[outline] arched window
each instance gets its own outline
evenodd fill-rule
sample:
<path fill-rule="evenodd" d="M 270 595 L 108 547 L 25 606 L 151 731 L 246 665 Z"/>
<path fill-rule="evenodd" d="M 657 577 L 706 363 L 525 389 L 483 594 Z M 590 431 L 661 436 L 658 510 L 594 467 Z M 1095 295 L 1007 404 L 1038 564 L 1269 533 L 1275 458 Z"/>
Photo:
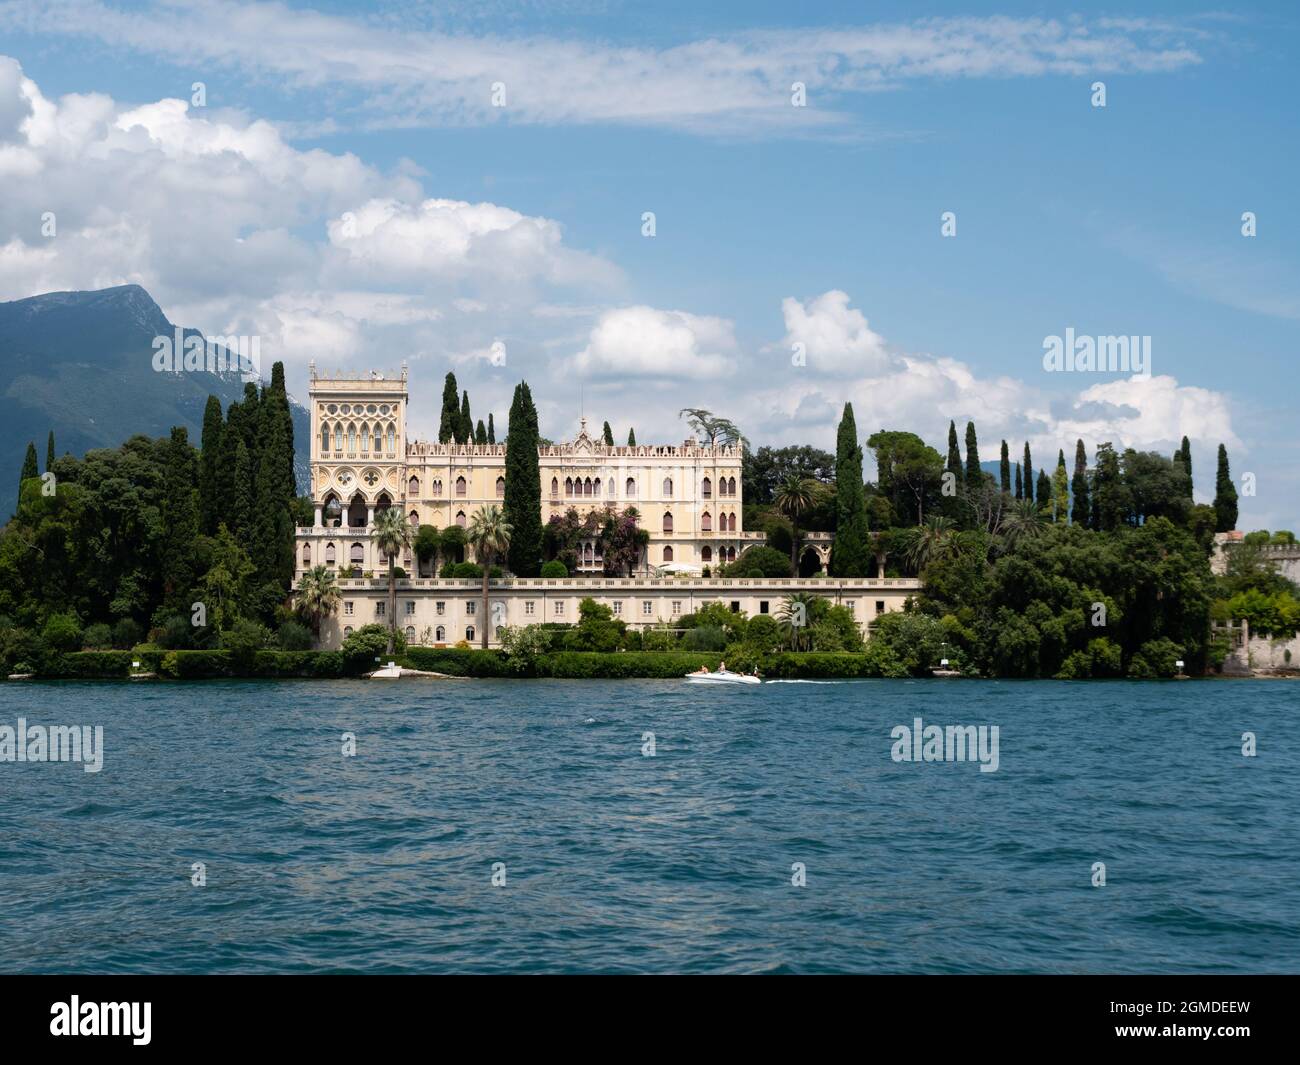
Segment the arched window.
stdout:
<path fill-rule="evenodd" d="M 304 568 L 310 567 L 311 563 L 311 545 L 307 543 L 303 545 L 302 563 Z"/>
<path fill-rule="evenodd" d="M 325 552 L 325 563 L 328 565 L 334 565 L 336 560 L 336 551 L 334 543 L 328 543 Z"/>
<path fill-rule="evenodd" d="M 465 632 L 465 638 L 467 642 L 472 642 L 475 638 L 475 629 L 473 625 L 467 625 Z"/>
<path fill-rule="evenodd" d="M 364 545 L 358 542 L 352 544 L 350 548 L 350 562 L 355 565 L 359 565 L 364 563 Z"/>
<path fill-rule="evenodd" d="M 443 483 L 440 478 L 436 478 L 433 482 L 433 495 L 436 497 L 440 497 L 443 493 Z"/>
<path fill-rule="evenodd" d="M 712 547 L 706 546 L 701 549 L 701 560 L 705 563 L 710 563 L 712 560 Z"/>
<path fill-rule="evenodd" d="M 377 454 L 382 450 L 382 428 L 379 424 L 375 424 L 373 432 L 373 451 Z M 391 442 L 390 449 L 391 451 Z"/>
<path fill-rule="evenodd" d="M 343 633 L 345 638 L 349 637 L 352 633 L 354 629 L 350 626 L 345 626 Z"/>
<path fill-rule="evenodd" d="M 369 451 L 370 441 L 370 435 L 368 426 L 364 422 L 360 428 L 360 442 L 361 452 L 364 454 Z"/>
<path fill-rule="evenodd" d="M 585 479 L 583 486 L 583 493 L 585 496 L 589 496 L 593 495 L 593 486 L 591 478 L 589 477 Z"/>
<path fill-rule="evenodd" d="M 584 559 L 587 565 L 594 565 L 594 548 L 592 544 L 588 543 L 585 547 Z"/>
<path fill-rule="evenodd" d="M 321 428 L 321 451 L 325 452 L 329 451 L 330 445 L 330 432 L 328 424 L 323 424 Z"/>
<path fill-rule="evenodd" d="M 495 486 L 496 498 L 503 498 L 505 491 L 505 478 L 500 476 L 496 479 Z"/>
<path fill-rule="evenodd" d="M 395 431 L 394 426 L 390 424 L 387 430 L 387 450 L 390 455 L 395 451 Z"/>
<path fill-rule="evenodd" d="M 438 642 L 444 642 L 446 637 L 444 626 L 440 625 L 436 627 L 435 634 L 435 640 Z"/>
<path fill-rule="evenodd" d="M 663 563 L 671 563 L 674 558 L 673 549 L 670 545 L 663 548 Z"/>
<path fill-rule="evenodd" d="M 711 515 L 708 511 L 704 511 L 701 517 L 701 530 L 707 532 L 712 531 L 712 520 Z"/>
<path fill-rule="evenodd" d="M 558 478 L 553 477 L 551 484 L 551 497 L 558 497 L 559 491 L 559 485 Z"/>
<path fill-rule="evenodd" d="M 417 476 L 411 476 L 408 481 L 408 496 L 418 498 L 420 489 L 419 480 Z"/>
<path fill-rule="evenodd" d="M 465 527 L 467 523 L 465 512 L 462 510 L 457 512 L 455 520 L 458 526 Z"/>
<path fill-rule="evenodd" d="M 602 479 L 598 477 L 593 481 L 594 489 L 594 493 L 596 497 L 600 497 L 602 493 Z"/>
<path fill-rule="evenodd" d="M 706 476 L 702 481 L 701 486 L 701 493 L 703 498 L 711 498 L 712 494 L 712 482 L 710 478 Z M 725 491 L 725 481 L 720 483 L 720 487 L 721 491 Z"/>
<path fill-rule="evenodd" d="M 728 531 L 735 532 L 737 528 L 736 521 L 736 516 L 734 512 L 729 515 Z"/>
<path fill-rule="evenodd" d="M 735 496 L 736 492 L 736 481 L 734 477 L 728 479 L 728 496 Z"/>
<path fill-rule="evenodd" d="M 456 494 L 458 497 L 462 497 L 466 496 L 467 490 L 467 484 L 466 480 L 463 476 L 459 476 L 455 482 Z"/>
<path fill-rule="evenodd" d="M 673 483 L 671 478 L 665 478 L 663 482 L 663 489 L 662 493 L 664 497 L 669 498 L 673 496 Z"/>
<path fill-rule="evenodd" d="M 349 454 L 356 454 L 356 426 L 353 424 L 349 424 L 347 434 L 347 447 Z"/>
<path fill-rule="evenodd" d="M 565 487 L 565 496 L 569 497 L 573 495 L 573 483 L 572 478 L 566 476 Z"/>
<path fill-rule="evenodd" d="M 608 479 L 608 489 L 607 489 L 609 497 L 614 497 L 615 493 L 615 482 L 612 477 Z"/>
<path fill-rule="evenodd" d="M 409 513 L 408 518 L 409 522 L 412 527 L 418 527 L 419 523 L 419 515 L 418 511 L 413 509 Z"/>
<path fill-rule="evenodd" d="M 343 431 L 340 423 L 335 423 L 333 431 L 334 439 L 334 450 L 341 453 L 343 446 Z"/>
<path fill-rule="evenodd" d="M 630 498 L 635 498 L 636 494 L 636 483 L 634 478 L 630 477 L 626 479 L 625 494 Z"/>
<path fill-rule="evenodd" d="M 727 548 L 727 562 L 733 562 L 736 560 L 736 550 L 734 546 Z"/>
<path fill-rule="evenodd" d="M 415 630 L 413 626 L 408 625 L 405 629 L 405 635 L 408 643 L 415 641 Z"/>
<path fill-rule="evenodd" d="M 665 534 L 671 534 L 673 531 L 673 520 L 671 512 L 665 512 L 663 517 L 662 530 Z"/>

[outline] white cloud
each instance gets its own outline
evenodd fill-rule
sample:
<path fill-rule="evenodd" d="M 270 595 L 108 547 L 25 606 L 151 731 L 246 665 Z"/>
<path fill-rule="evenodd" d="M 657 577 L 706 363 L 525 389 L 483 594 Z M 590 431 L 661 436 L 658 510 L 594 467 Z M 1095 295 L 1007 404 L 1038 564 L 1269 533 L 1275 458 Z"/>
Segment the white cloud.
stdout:
<path fill-rule="evenodd" d="M 849 307 L 849 296 L 841 290 L 831 290 L 804 303 L 792 297 L 783 299 L 782 311 L 787 332 L 784 341 L 785 349 L 794 356 L 796 345 L 801 345 L 807 367 L 818 372 L 833 373 L 870 373 L 882 371 L 890 361 L 882 337 L 870 329 L 866 318 L 860 311 Z"/>
<path fill-rule="evenodd" d="M 486 124 L 502 121 L 543 124 L 612 122 L 752 133 L 761 128 L 801 132 L 844 126 L 847 118 L 833 109 L 849 94 L 894 87 L 919 79 L 977 78 L 1163 72 L 1196 64 L 1209 35 L 1184 23 L 993 17 L 937 18 L 845 28 L 797 28 L 739 33 L 655 47 L 633 42 L 603 42 L 544 36 L 479 36 L 430 32 L 401 17 L 385 21 L 331 14 L 274 2 L 146 2 L 131 10 L 94 0 L 69 0 L 54 7 L 38 0 L 14 0 L 0 8 L 0 27 L 93 38 L 114 46 L 160 57 L 279 76 L 295 86 L 355 92 L 359 108 L 376 125 Z M 790 107 L 790 85 L 797 80 L 809 86 L 810 107 Z M 492 106 L 491 85 L 506 85 L 507 108 Z"/>
<path fill-rule="evenodd" d="M 622 379 L 651 378 L 683 382 L 716 379 L 732 373 L 737 367 L 734 325 L 725 319 L 645 306 L 633 306 L 608 311 L 602 314 L 590 333 L 586 347 L 561 365 L 561 372 L 600 378 Z"/>

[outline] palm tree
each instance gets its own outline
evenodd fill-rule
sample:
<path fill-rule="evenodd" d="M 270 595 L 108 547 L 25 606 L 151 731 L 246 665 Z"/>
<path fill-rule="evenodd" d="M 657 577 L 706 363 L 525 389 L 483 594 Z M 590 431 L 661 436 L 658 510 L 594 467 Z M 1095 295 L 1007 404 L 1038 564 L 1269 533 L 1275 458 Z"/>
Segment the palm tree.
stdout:
<path fill-rule="evenodd" d="M 413 529 L 399 509 L 395 507 L 388 507 L 378 512 L 374 521 L 374 539 L 378 550 L 388 558 L 388 608 L 389 632 L 387 644 L 387 653 L 391 654 L 394 649 L 396 629 L 396 589 L 395 560 L 399 553 L 410 548 L 413 540 Z"/>
<path fill-rule="evenodd" d="M 489 616 L 489 580 L 492 558 L 505 555 L 509 549 L 513 528 L 505 519 L 503 509 L 494 503 L 481 508 L 472 517 L 467 532 L 467 540 L 474 547 L 476 560 L 482 570 L 482 600 L 483 610 L 481 640 L 481 648 L 488 649 L 491 620 Z"/>
<path fill-rule="evenodd" d="M 317 565 L 305 573 L 300 580 L 298 588 L 298 609 L 307 619 L 314 635 L 318 638 L 322 621 L 338 609 L 341 599 L 334 572 L 324 565 Z"/>
<path fill-rule="evenodd" d="M 798 574 L 798 520 L 817 506 L 826 496 L 828 489 L 823 483 L 813 478 L 790 474 L 776 488 L 773 495 L 773 503 L 777 510 L 791 521 L 791 560 L 793 573 Z"/>
<path fill-rule="evenodd" d="M 783 635 L 790 643 L 792 650 L 798 651 L 811 648 L 812 642 L 811 628 L 821 605 L 824 601 L 821 597 L 809 592 L 795 592 L 786 596 L 776 616 L 781 625 Z"/>
<path fill-rule="evenodd" d="M 1020 500 L 1015 502 L 1002 519 L 1001 530 L 1009 545 L 1013 546 L 1022 539 L 1033 539 L 1042 533 L 1045 527 L 1044 517 L 1033 501 Z"/>
<path fill-rule="evenodd" d="M 904 535 L 904 556 L 910 566 L 918 573 L 922 572 L 929 563 L 950 557 L 958 553 L 960 546 L 952 520 L 942 516 L 932 516 L 923 524 L 908 530 Z"/>

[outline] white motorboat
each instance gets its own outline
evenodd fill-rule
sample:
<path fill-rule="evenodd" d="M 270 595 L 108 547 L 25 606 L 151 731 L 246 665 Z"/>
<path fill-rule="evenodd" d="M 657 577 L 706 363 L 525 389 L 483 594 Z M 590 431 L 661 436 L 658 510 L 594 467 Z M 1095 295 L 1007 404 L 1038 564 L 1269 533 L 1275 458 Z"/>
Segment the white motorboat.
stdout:
<path fill-rule="evenodd" d="M 687 682 L 706 684 L 747 684 L 756 685 L 761 683 L 760 677 L 736 673 L 724 670 L 714 672 L 700 673 L 687 673 L 684 678 Z"/>
<path fill-rule="evenodd" d="M 369 679 L 396 679 L 402 677 L 402 672 L 401 668 L 397 666 L 395 662 L 390 661 L 387 665 L 380 669 L 374 671 L 369 675 Z"/>

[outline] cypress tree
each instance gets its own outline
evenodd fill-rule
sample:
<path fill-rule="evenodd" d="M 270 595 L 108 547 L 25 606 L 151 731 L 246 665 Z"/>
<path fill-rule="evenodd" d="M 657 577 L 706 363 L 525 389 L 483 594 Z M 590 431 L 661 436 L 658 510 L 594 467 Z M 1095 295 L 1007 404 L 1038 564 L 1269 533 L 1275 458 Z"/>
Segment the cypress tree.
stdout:
<path fill-rule="evenodd" d="M 539 574 L 542 560 L 541 482 L 538 454 L 539 430 L 537 413 L 526 381 L 516 386 L 510 411 L 505 461 L 504 518 L 512 527 L 511 540 L 507 556 L 508 566 L 515 576 L 534 577 Z"/>
<path fill-rule="evenodd" d="M 1086 453 L 1083 441 L 1078 438 L 1076 446 L 1075 466 L 1071 486 L 1073 497 L 1071 516 L 1072 523 L 1086 528 L 1090 521 L 1090 508 Z"/>
<path fill-rule="evenodd" d="M 475 430 L 474 439 L 475 444 L 480 445 L 484 445 L 488 443 L 487 435 L 487 431 L 483 421 L 479 419 Z"/>
<path fill-rule="evenodd" d="M 205 407 L 202 427 L 199 484 L 200 531 L 210 536 L 216 533 L 220 519 L 222 500 L 221 483 L 221 465 L 223 456 L 222 435 L 224 427 L 221 402 L 215 395 L 209 395 Z"/>
<path fill-rule="evenodd" d="M 1063 449 L 1058 449 L 1058 464 L 1054 472 L 1052 480 L 1052 508 L 1054 521 L 1064 523 L 1068 521 L 1069 507 L 1069 482 L 1066 462 L 1064 458 Z"/>
<path fill-rule="evenodd" d="M 975 428 L 972 421 L 968 421 L 965 433 L 966 457 L 966 482 L 969 489 L 980 485 L 983 478 L 981 469 Z"/>
<path fill-rule="evenodd" d="M 195 580 L 195 546 L 199 531 L 197 500 L 197 466 L 195 452 L 189 443 L 187 430 L 183 427 L 173 427 L 165 450 L 161 507 L 161 522 L 165 533 L 161 539 L 160 554 L 160 575 L 162 579 L 164 601 L 171 609 L 189 615 L 190 597 Z"/>
<path fill-rule="evenodd" d="M 1029 444 L 1027 440 L 1024 445 L 1023 460 L 1024 492 L 1024 499 L 1033 503 L 1035 485 Z"/>
<path fill-rule="evenodd" d="M 474 438 L 474 425 L 471 415 L 470 405 L 467 390 L 462 392 L 462 400 L 459 418 L 459 428 L 455 438 L 458 443 L 472 443 Z"/>
<path fill-rule="evenodd" d="M 458 400 L 458 387 L 454 373 L 448 372 L 445 377 L 439 431 L 439 442 L 446 443 L 453 441 L 457 436 L 457 431 L 460 424 L 460 410 Z"/>
<path fill-rule="evenodd" d="M 612 430 L 608 421 L 605 421 L 603 427 L 603 437 L 605 445 L 612 447 L 614 444 Z"/>
<path fill-rule="evenodd" d="M 1183 435 L 1180 449 L 1176 454 L 1175 458 L 1183 467 L 1186 477 L 1186 493 L 1189 500 L 1194 500 L 1192 472 L 1192 461 L 1189 438 Z"/>
<path fill-rule="evenodd" d="M 1009 456 L 1009 451 L 1007 442 L 1005 439 L 1001 441 L 1000 458 L 1000 483 L 1001 491 L 1009 494 L 1011 490 L 1011 478 Z"/>
<path fill-rule="evenodd" d="M 1216 477 L 1216 492 L 1213 505 L 1216 513 L 1216 533 L 1235 530 L 1238 517 L 1238 495 L 1231 477 L 1225 444 L 1220 443 L 1218 450 L 1218 461 Z"/>
<path fill-rule="evenodd" d="M 284 416 L 288 413 L 287 397 L 283 390 L 272 387 L 263 393 L 259 414 L 259 441 L 254 478 L 253 540 L 248 546 L 262 583 L 274 582 L 287 591 L 292 580 L 294 557 L 294 529 L 290 504 L 294 494 L 287 487 L 292 484 L 292 452 L 291 421 Z"/>
<path fill-rule="evenodd" d="M 962 463 L 954 421 L 950 420 L 948 435 L 947 459 L 945 466 L 945 471 L 953 474 L 956 485 L 961 485 L 963 478 Z"/>
<path fill-rule="evenodd" d="M 251 518 L 253 506 L 253 482 L 251 457 L 243 440 L 238 433 L 226 432 L 226 452 L 232 473 L 231 482 L 233 487 L 226 499 L 226 505 L 219 524 L 224 523 L 230 532 L 247 549 L 252 538 Z"/>
<path fill-rule="evenodd" d="M 1050 506 L 1052 489 L 1050 479 L 1045 469 L 1039 469 L 1035 489 L 1035 497 L 1040 511 L 1046 507 Z"/>
<path fill-rule="evenodd" d="M 55 442 L 53 429 L 48 432 L 47 443 L 47 450 L 45 466 L 46 473 L 50 471 L 55 460 Z"/>
<path fill-rule="evenodd" d="M 1125 518 L 1125 510 L 1121 482 L 1121 473 L 1119 457 L 1110 442 L 1097 445 L 1092 491 L 1092 526 L 1099 531 L 1110 532 L 1118 528 Z"/>
<path fill-rule="evenodd" d="M 1023 499 L 1023 491 L 1021 469 L 1020 462 L 1015 463 L 1014 482 L 1014 498 L 1018 501 Z"/>
<path fill-rule="evenodd" d="M 830 575 L 840 577 L 860 577 L 866 575 L 872 559 L 862 471 L 863 451 L 858 441 L 854 413 L 850 403 L 845 403 L 837 431 L 836 480 L 837 527 L 829 565 Z"/>
<path fill-rule="evenodd" d="M 22 482 L 32 478 L 39 477 L 39 471 L 37 457 L 37 453 L 33 442 L 29 442 L 25 455 L 25 459 L 20 474 L 20 491 Z"/>
<path fill-rule="evenodd" d="M 255 471 L 258 458 L 260 427 L 260 400 L 257 385 L 251 382 L 246 382 L 244 392 L 244 399 L 241 405 L 242 416 L 240 422 L 245 444 L 248 448 Z"/>
<path fill-rule="evenodd" d="M 277 405 L 276 410 L 280 424 L 278 439 L 282 447 L 287 447 L 286 461 L 283 466 L 286 476 L 284 489 L 286 501 L 292 501 L 298 494 L 296 474 L 294 470 L 293 443 L 293 420 L 285 383 L 284 365 L 280 360 L 273 363 L 271 389 L 283 399 L 283 403 Z"/>
<path fill-rule="evenodd" d="M 487 443 L 492 444 L 496 443 L 493 415 L 490 411 L 487 426 Z"/>
<path fill-rule="evenodd" d="M 627 447 L 636 447 L 636 441 L 634 429 L 630 428 L 629 430 Z"/>

